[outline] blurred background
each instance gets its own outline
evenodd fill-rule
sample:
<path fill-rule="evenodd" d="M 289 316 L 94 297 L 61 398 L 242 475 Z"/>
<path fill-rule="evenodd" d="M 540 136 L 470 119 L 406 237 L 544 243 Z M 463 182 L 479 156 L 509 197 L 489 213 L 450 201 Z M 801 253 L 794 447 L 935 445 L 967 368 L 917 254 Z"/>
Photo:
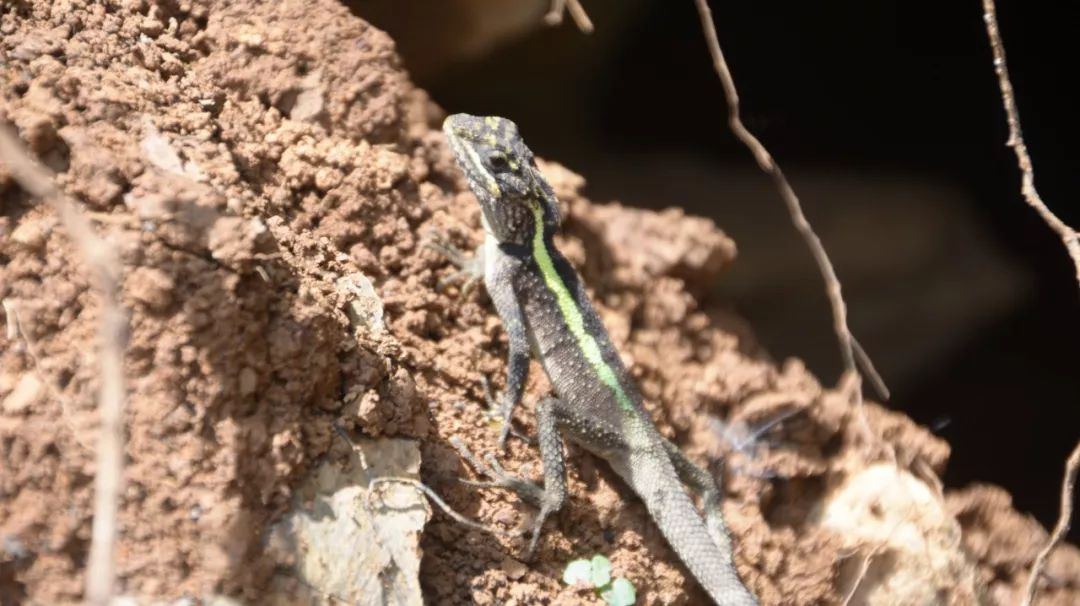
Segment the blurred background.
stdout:
<path fill-rule="evenodd" d="M 944 482 L 954 488 L 977 480 L 1001 484 L 1013 494 L 1016 506 L 1050 527 L 1056 518 L 1063 461 L 1080 433 L 1080 301 L 1073 268 L 1059 240 L 1021 199 L 1015 157 L 1005 144 L 1007 131 L 979 2 L 882 1 L 876 2 L 711 2 L 719 37 L 739 88 L 745 123 L 778 158 L 835 263 L 849 308 L 851 326 L 894 393 L 889 404 L 946 438 L 954 449 Z M 739 260 L 715 287 L 715 300 L 747 318 L 776 360 L 799 356 L 828 385 L 838 378 L 840 361 L 820 275 L 774 188 L 728 129 L 722 91 L 711 65 L 692 0 L 582 0 L 597 29 L 585 36 L 569 20 L 555 28 L 542 24 L 549 0 L 352 0 L 352 11 L 390 33 L 414 78 L 446 111 L 506 115 L 518 123 L 533 151 L 585 175 L 589 197 L 645 208 L 679 207 L 713 218 L 739 245 Z M 1065 222 L 1080 226 L 1080 186 L 1070 145 L 1077 135 L 1076 98 L 1069 93 L 1080 54 L 1072 37 L 1077 10 L 1062 3 L 999 2 L 999 19 L 1040 194 Z"/>

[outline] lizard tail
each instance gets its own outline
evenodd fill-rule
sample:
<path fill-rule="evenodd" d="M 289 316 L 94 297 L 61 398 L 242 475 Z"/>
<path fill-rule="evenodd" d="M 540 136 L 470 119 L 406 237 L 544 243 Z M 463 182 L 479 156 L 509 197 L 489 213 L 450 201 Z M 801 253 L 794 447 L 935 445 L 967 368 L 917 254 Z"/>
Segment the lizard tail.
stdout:
<path fill-rule="evenodd" d="M 648 457 L 651 461 L 642 461 L 642 457 L 630 464 L 628 480 L 642 499 L 665 538 L 686 566 L 718 606 L 757 606 L 758 600 L 746 587 L 738 576 L 733 560 L 731 540 L 718 512 L 709 518 L 715 521 L 712 529 L 708 529 L 677 477 L 674 469 L 666 459 Z M 670 481 L 656 482 L 657 477 L 670 478 Z M 645 478 L 652 478 L 652 482 L 646 482 Z"/>

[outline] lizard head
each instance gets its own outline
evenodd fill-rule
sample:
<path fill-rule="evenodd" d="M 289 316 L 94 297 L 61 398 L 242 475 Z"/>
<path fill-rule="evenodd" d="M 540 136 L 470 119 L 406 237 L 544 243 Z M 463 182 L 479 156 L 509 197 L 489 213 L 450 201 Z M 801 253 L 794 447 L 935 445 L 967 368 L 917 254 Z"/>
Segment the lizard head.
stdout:
<path fill-rule="evenodd" d="M 520 136 L 516 124 L 508 119 L 494 116 L 481 117 L 464 114 L 453 114 L 444 121 L 443 129 L 457 162 L 463 171 L 471 189 L 480 202 L 486 231 L 502 243 L 527 244 L 540 229 L 545 228 L 551 233 L 559 225 L 558 206 L 550 185 L 544 180 L 536 166 L 533 155 Z"/>

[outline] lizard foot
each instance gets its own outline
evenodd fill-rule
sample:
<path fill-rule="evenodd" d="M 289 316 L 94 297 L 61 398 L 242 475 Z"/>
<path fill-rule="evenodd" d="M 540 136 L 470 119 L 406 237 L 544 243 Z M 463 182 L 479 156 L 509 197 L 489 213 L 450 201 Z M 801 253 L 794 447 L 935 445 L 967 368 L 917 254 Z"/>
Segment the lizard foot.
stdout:
<path fill-rule="evenodd" d="M 493 455 L 488 455 L 483 462 L 465 446 L 458 437 L 454 437 L 449 441 L 474 470 L 478 474 L 492 479 L 485 481 L 458 479 L 463 483 L 473 486 L 511 490 L 523 500 L 540 510 L 532 523 L 532 534 L 529 545 L 523 559 L 527 562 L 534 557 L 543 524 L 547 517 L 558 508 L 538 485 L 506 472 Z"/>
<path fill-rule="evenodd" d="M 423 246 L 437 252 L 459 269 L 455 272 L 440 279 L 437 285 L 440 290 L 450 285 L 460 284 L 462 295 L 467 296 L 483 276 L 483 260 L 481 254 L 469 254 L 464 252 L 452 243 L 444 233 L 429 229 L 423 242 Z"/>
<path fill-rule="evenodd" d="M 516 493 L 524 500 L 535 507 L 541 507 L 543 500 L 543 490 L 535 484 L 507 472 L 492 455 L 488 455 L 483 462 L 465 446 L 458 437 L 450 438 L 450 443 L 457 449 L 462 458 L 466 460 L 478 475 L 491 479 L 487 481 L 459 480 L 469 485 L 510 490 Z"/>

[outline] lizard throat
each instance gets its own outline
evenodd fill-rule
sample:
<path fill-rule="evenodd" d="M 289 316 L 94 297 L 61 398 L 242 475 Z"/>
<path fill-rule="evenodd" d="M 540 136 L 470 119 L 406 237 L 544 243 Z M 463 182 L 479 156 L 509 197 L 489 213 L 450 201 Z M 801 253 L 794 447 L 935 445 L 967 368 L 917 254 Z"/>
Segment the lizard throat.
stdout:
<path fill-rule="evenodd" d="M 614 370 L 604 361 L 600 347 L 596 340 L 585 328 L 583 316 L 574 299 L 555 267 L 546 245 L 544 235 L 543 206 L 533 199 L 531 206 L 535 222 L 534 236 L 532 242 L 532 255 L 538 265 L 546 285 L 554 296 L 566 324 L 570 330 L 580 351 L 600 380 L 611 389 L 621 408 L 627 411 L 634 411 L 634 405 L 620 383 Z"/>

